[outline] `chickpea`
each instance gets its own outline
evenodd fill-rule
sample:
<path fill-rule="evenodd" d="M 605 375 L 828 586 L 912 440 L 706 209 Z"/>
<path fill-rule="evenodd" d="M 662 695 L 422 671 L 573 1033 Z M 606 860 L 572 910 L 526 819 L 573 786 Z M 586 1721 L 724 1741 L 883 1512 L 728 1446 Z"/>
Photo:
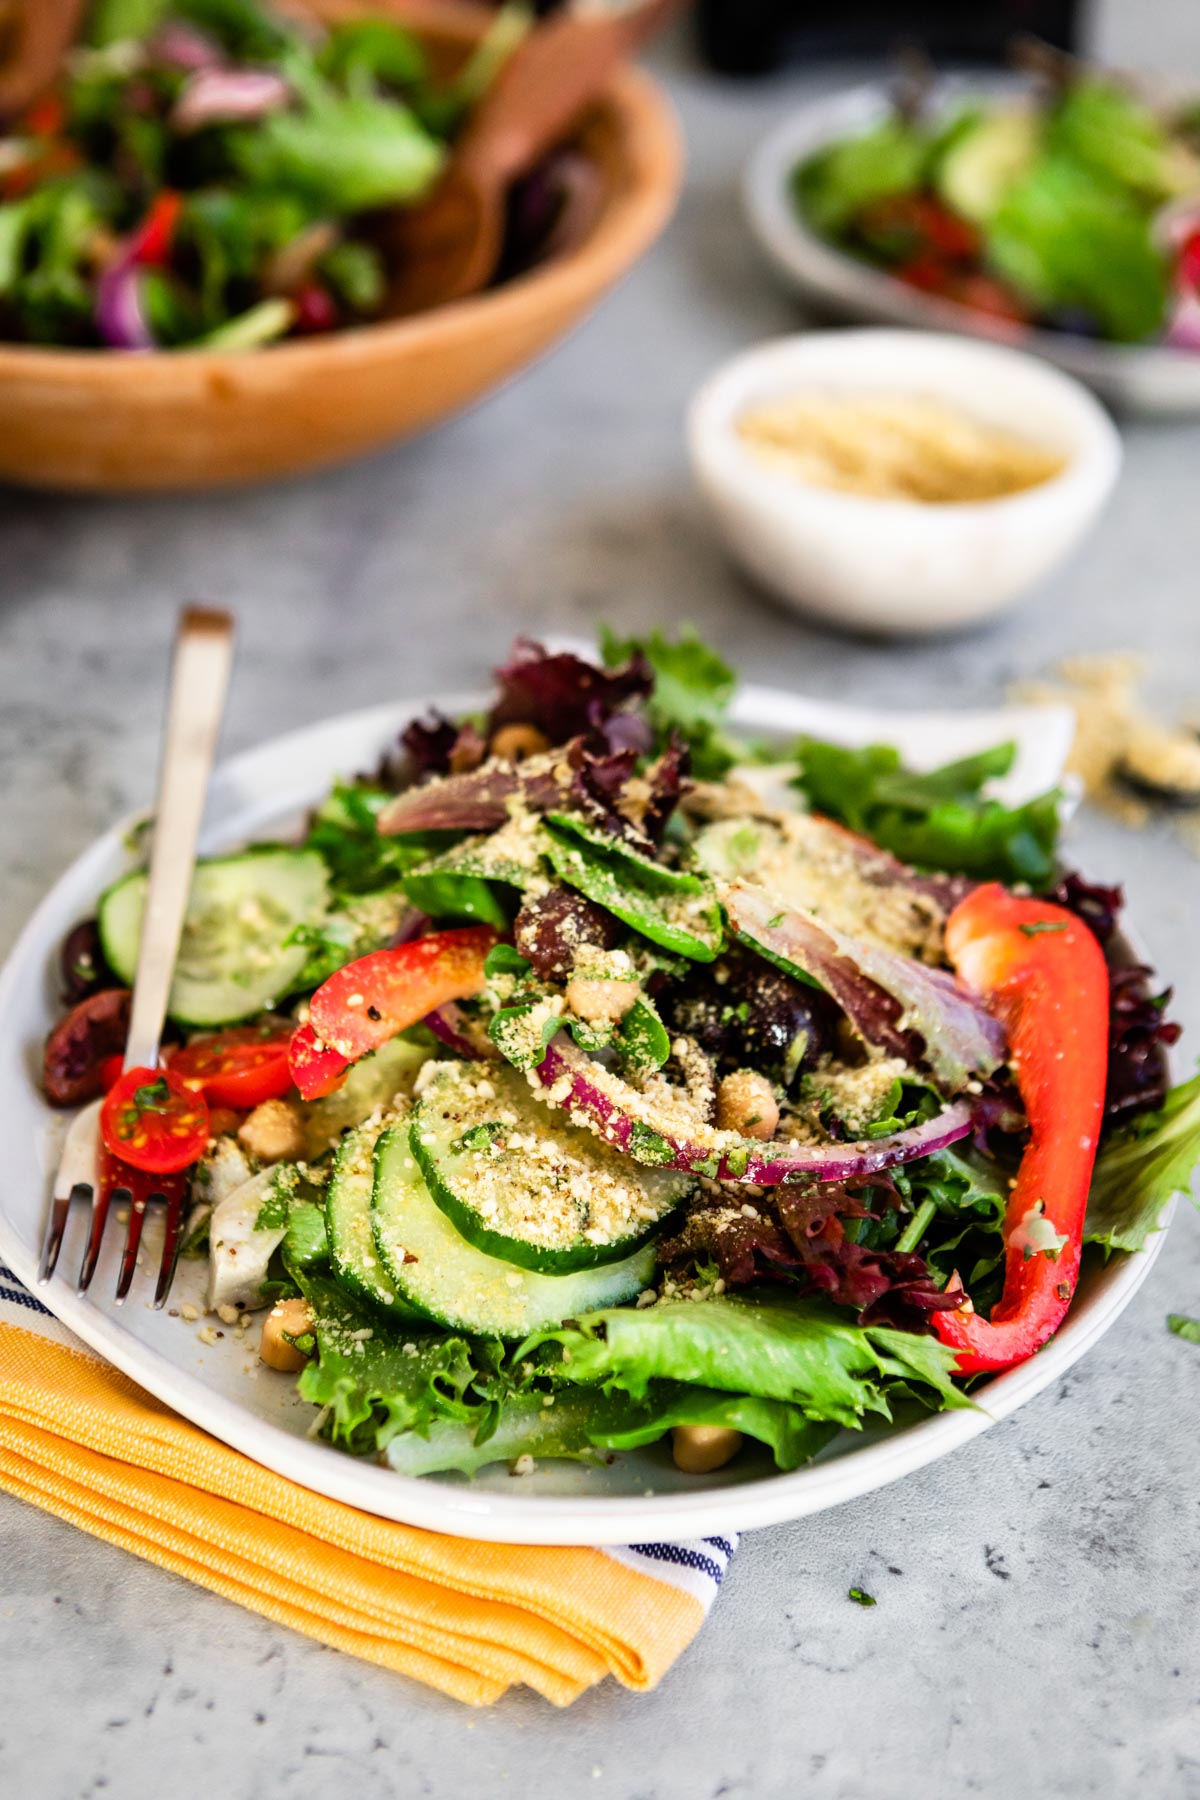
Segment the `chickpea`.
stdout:
<path fill-rule="evenodd" d="M 743 1444 L 743 1435 L 734 1429 L 716 1426 L 676 1426 L 672 1432 L 674 1462 L 682 1471 L 694 1474 L 708 1473 L 725 1466 L 737 1455 Z"/>
<path fill-rule="evenodd" d="M 259 1350 L 260 1359 L 271 1368 L 283 1372 L 295 1373 L 305 1366 L 308 1356 L 287 1339 L 302 1337 L 313 1330 L 314 1319 L 306 1300 L 295 1297 L 277 1302 L 268 1315 L 262 1327 Z"/>
<path fill-rule="evenodd" d="M 491 755 L 510 762 L 518 763 L 532 756 L 547 752 L 551 747 L 550 740 L 534 725 L 523 723 L 515 723 L 500 727 L 494 734 L 489 747 Z"/>
<path fill-rule="evenodd" d="M 741 1069 L 720 1080 L 717 1092 L 717 1124 L 719 1128 L 764 1141 L 772 1139 L 779 1125 L 779 1107 L 772 1084 L 760 1073 Z"/>
<path fill-rule="evenodd" d="M 297 1160 L 303 1157 L 305 1150 L 305 1133 L 302 1115 L 295 1104 L 281 1099 L 271 1099 L 260 1104 L 245 1118 L 237 1132 L 238 1142 L 260 1162 L 268 1164 L 286 1160 Z"/>
<path fill-rule="evenodd" d="M 566 1005 L 578 1018 L 594 1023 L 613 1023 L 624 1017 L 636 1003 L 640 990 L 637 982 L 605 977 L 573 977 L 567 984 L 565 992 Z"/>

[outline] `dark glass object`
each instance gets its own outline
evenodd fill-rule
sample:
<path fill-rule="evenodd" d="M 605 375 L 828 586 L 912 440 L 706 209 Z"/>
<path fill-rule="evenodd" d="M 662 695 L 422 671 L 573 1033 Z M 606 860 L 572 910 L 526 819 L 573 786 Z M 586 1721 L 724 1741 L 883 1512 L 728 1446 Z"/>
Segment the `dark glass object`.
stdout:
<path fill-rule="evenodd" d="M 1031 35 L 1060 50 L 1073 51 L 1078 43 L 1085 9 L 1079 0 L 993 0 L 992 4 L 964 5 L 958 0 L 930 0 L 898 7 L 884 0 L 713 0 L 697 0 L 696 31 L 703 56 L 717 71 L 733 75 L 762 74 L 792 57 L 886 55 L 914 45 L 933 58 L 958 58 L 976 61 L 1001 61 L 1014 38 Z"/>

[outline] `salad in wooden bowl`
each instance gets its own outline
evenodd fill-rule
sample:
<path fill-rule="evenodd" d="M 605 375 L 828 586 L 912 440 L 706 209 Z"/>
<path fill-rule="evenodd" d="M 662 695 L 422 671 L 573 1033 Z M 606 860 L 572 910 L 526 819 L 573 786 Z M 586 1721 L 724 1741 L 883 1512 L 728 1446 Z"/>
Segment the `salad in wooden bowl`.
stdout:
<path fill-rule="evenodd" d="M 522 11 L 425 13 L 418 29 L 371 5 L 327 0 L 273 7 L 268 0 L 95 0 L 52 78 L 11 113 L 0 146 L 0 477 L 83 488 L 169 488 L 259 478 L 310 468 L 418 429 L 483 392 L 553 340 L 643 249 L 663 223 L 674 195 L 679 162 L 673 129 L 648 82 L 621 73 L 568 141 L 511 188 L 499 270 L 486 293 L 414 318 L 392 319 L 388 300 L 395 273 L 390 220 L 434 191 L 462 130 L 529 22 Z"/>

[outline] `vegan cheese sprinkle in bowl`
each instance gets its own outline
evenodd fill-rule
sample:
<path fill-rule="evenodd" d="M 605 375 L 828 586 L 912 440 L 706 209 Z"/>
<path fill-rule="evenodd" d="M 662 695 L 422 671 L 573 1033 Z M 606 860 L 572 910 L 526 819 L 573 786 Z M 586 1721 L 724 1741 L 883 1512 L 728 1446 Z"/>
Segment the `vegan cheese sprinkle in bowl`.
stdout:
<path fill-rule="evenodd" d="M 981 424 L 964 412 L 929 397 L 905 394 L 851 397 L 812 393 L 749 409 L 737 422 L 738 437 L 765 466 L 810 484 L 873 498 L 939 504 L 994 500 L 1038 485 L 1063 471 L 1065 457 Z"/>
<path fill-rule="evenodd" d="M 895 634 L 929 633 L 976 623 L 1017 600 L 1065 559 L 1096 520 L 1120 471 L 1120 439 L 1100 405 L 1077 382 L 1020 351 L 949 335 L 887 330 L 807 333 L 762 344 L 721 367 L 694 398 L 687 423 L 693 471 L 728 550 L 752 578 L 794 607 L 847 629 Z"/>

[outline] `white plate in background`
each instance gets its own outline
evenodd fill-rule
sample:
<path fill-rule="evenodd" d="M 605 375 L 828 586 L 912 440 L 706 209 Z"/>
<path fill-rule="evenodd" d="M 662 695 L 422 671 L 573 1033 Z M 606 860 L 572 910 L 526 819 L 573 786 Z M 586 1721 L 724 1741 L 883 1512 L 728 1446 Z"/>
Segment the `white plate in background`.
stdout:
<path fill-rule="evenodd" d="M 795 166 L 832 141 L 869 128 L 892 110 L 887 85 L 871 84 L 814 99 L 794 112 L 763 141 L 749 163 L 743 182 L 744 207 L 753 232 L 776 269 L 807 299 L 853 318 L 988 337 L 1045 358 L 1078 378 L 1115 405 L 1150 414 L 1189 415 L 1200 411 L 1200 354 L 1160 345 L 1111 344 L 991 318 L 946 298 L 923 294 L 868 263 L 854 258 L 816 234 L 805 222 L 792 198 L 791 179 Z M 990 99 L 1015 92 L 1012 80 L 948 78 L 934 90 L 933 108 L 974 95 Z"/>

